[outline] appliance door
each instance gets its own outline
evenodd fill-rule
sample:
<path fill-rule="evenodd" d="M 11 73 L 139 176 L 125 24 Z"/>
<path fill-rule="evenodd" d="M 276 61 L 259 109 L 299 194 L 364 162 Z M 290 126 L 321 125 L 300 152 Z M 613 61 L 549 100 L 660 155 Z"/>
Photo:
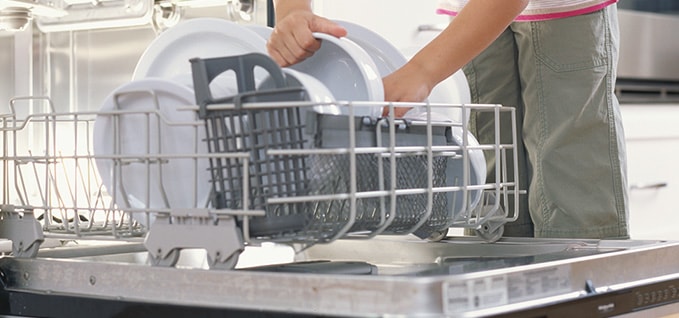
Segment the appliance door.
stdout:
<path fill-rule="evenodd" d="M 679 65 L 675 62 L 679 60 L 679 41 L 673 40 L 677 38 L 673 31 L 679 29 L 679 15 L 662 14 L 653 12 L 645 12 L 634 10 L 622 9 L 625 1 L 621 1 L 621 8 L 619 12 L 620 34 L 620 48 L 618 74 L 618 78 L 629 79 L 679 81 Z M 673 1 L 675 9 L 679 6 L 679 2 Z M 645 4 L 647 0 L 639 1 Z"/>

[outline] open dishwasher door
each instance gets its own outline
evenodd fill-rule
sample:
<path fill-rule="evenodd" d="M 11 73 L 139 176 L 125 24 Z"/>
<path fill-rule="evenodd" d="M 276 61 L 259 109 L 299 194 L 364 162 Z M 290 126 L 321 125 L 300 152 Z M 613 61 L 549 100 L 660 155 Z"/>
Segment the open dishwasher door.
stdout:
<path fill-rule="evenodd" d="M 206 122 L 193 114 L 202 110 L 196 105 L 181 105 L 191 116 L 189 120 L 169 118 L 156 108 L 100 111 L 100 103 L 111 91 L 130 80 L 137 60 L 150 42 L 180 18 L 220 15 L 242 19 L 248 2 L 171 1 L 139 2 L 155 12 L 145 11 L 126 25 L 87 27 L 75 20 L 42 20 L 16 33 L 1 30 L 0 41 L 10 54 L 0 56 L 0 62 L 15 72 L 5 73 L 0 98 L 9 101 L 0 116 L 2 192 L 0 211 L 0 234 L 11 239 L 0 261 L 0 314 L 15 316 L 79 317 L 282 316 L 421 317 L 562 315 L 575 306 L 593 315 L 612 316 L 675 303 L 678 247 L 674 242 L 644 241 L 550 240 L 502 238 L 494 231 L 515 217 L 513 209 L 499 211 L 491 197 L 519 195 L 520 187 L 509 178 L 496 183 L 472 182 L 469 158 L 474 151 L 496 151 L 498 159 L 512 156 L 513 144 L 471 144 L 465 123 L 434 123 L 428 116 L 414 120 L 386 118 L 307 116 L 302 121 L 297 110 L 322 106 L 306 101 L 256 100 L 248 106 L 224 99 L 203 109 L 215 134 L 228 140 L 227 133 L 248 131 L 273 136 L 280 132 L 250 125 L 257 119 L 295 118 L 294 125 L 282 125 L 304 141 L 312 131 L 311 147 L 276 149 L 198 153 L 192 147 L 205 142 L 198 132 L 206 128 Z M 110 139 L 117 143 L 122 115 L 142 116 L 129 140 L 155 145 L 168 136 L 167 129 L 181 128 L 190 151 L 95 154 L 92 135 L 97 118 L 111 117 Z M 261 172 L 262 168 L 286 166 L 249 160 L 262 154 L 277 158 L 324 156 L 340 159 L 313 161 L 329 163 L 302 170 L 281 169 L 277 172 L 294 171 L 303 178 L 291 196 L 267 197 L 269 189 L 232 193 L 236 186 L 251 190 L 253 177 L 262 186 L 281 179 Z M 226 181 L 218 201 L 214 190 L 210 202 L 225 202 L 223 207 L 210 204 L 176 208 L 171 202 L 178 196 L 167 195 L 168 164 L 174 160 L 188 161 L 192 177 L 173 181 L 197 201 L 195 182 Z M 284 261 L 234 266 L 245 247 L 263 247 L 271 242 L 289 247 Z M 249 222 L 258 217 L 285 217 L 302 221 L 303 228 L 274 226 L 272 230 L 253 230 Z M 421 105 L 425 109 L 453 106 L 465 115 L 472 110 L 513 115 L 513 109 L 499 105 Z M 427 236 L 448 227 L 469 228 L 489 234 L 486 238 Z M 106 188 L 97 167 L 98 158 L 112 161 L 108 176 L 127 186 Z M 210 177 L 201 178 L 200 160 L 237 162 L 225 169 L 210 165 Z M 255 144 L 246 133 L 230 141 L 212 138 L 212 146 Z M 180 254 L 192 249 L 203 249 L 202 262 L 182 264 Z M 375 107 L 374 101 L 334 102 L 351 113 L 362 107 Z M 448 178 L 448 163 L 460 163 L 457 177 Z M 142 188 L 137 196 L 130 196 L 130 177 Z M 91 6 L 91 2 L 69 1 L 75 9 Z M 396 136 L 411 136 L 413 143 L 398 144 Z M 121 173 L 132 166 L 143 168 L 135 175 Z M 156 90 L 140 92 L 162 102 Z M 256 193 L 262 206 L 247 206 Z M 308 189 L 307 176 L 319 185 Z M 104 4 L 131 3 L 127 1 L 100 1 Z M 463 131 L 459 139 L 452 138 L 452 131 Z M 259 170 L 248 169 L 253 162 L 260 164 Z M 403 164 L 416 169 L 404 174 Z M 378 107 L 400 106 L 379 102 Z M 264 6 L 254 2 L 255 13 Z M 229 116 L 234 109 L 244 116 Z M 164 133 L 150 134 L 151 128 Z M 300 92 L 293 87 L 285 92 Z"/>
<path fill-rule="evenodd" d="M 425 242 L 413 237 L 387 238 L 364 241 L 341 240 L 325 245 L 317 245 L 300 254 L 298 263 L 223 271 L 182 268 L 170 269 L 127 263 L 121 255 L 100 257 L 19 259 L 15 258 L 0 259 L 2 273 L 4 314 L 25 316 L 76 317 L 181 317 L 189 314 L 243 317 L 374 317 L 571 317 L 577 314 L 589 317 L 640 317 L 659 316 L 676 312 L 678 304 L 676 263 L 679 256 L 679 246 L 676 242 L 628 241 L 504 239 L 490 245 L 473 238 L 453 238 L 437 242 Z"/>

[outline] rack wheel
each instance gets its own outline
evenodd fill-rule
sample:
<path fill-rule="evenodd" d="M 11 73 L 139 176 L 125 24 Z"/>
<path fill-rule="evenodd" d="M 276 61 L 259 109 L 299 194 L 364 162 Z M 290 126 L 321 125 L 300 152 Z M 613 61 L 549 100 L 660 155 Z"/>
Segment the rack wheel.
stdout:
<path fill-rule="evenodd" d="M 27 248 L 23 250 L 17 250 L 13 251 L 13 252 L 16 257 L 29 258 L 33 258 L 37 256 L 40 246 L 40 242 L 37 242 L 32 244 Z"/>
<path fill-rule="evenodd" d="M 446 227 L 445 229 L 433 232 L 430 236 L 426 238 L 428 241 L 435 242 L 441 241 L 442 239 L 446 238 L 449 231 L 448 227 L 447 229 Z"/>
<path fill-rule="evenodd" d="M 152 253 L 148 252 L 148 257 L 151 265 L 155 266 L 168 267 L 173 267 L 177 262 L 180 256 L 181 249 L 174 249 L 164 258 L 156 256 Z"/>
<path fill-rule="evenodd" d="M 225 260 L 221 261 L 219 260 L 220 256 L 218 254 L 216 260 L 213 256 L 208 253 L 207 259 L 210 269 L 216 269 L 229 270 L 234 269 L 237 264 L 239 258 L 240 252 L 235 252 Z"/>
<path fill-rule="evenodd" d="M 490 243 L 498 241 L 503 236 L 504 232 L 504 224 L 496 225 L 492 222 L 484 223 L 480 229 L 475 230 L 476 235 L 480 237 L 486 241 Z"/>

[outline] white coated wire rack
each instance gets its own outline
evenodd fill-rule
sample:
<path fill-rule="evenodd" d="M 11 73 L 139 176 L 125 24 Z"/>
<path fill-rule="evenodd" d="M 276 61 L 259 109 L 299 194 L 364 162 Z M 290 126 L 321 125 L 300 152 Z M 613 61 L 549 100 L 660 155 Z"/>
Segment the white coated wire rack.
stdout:
<path fill-rule="evenodd" d="M 0 234 L 13 240 L 15 255 L 34 257 L 43 238 L 143 241 L 155 265 L 174 265 L 182 248 L 206 248 L 211 267 L 233 267 L 244 245 L 267 241 L 307 245 L 347 238 L 368 239 L 377 235 L 415 234 L 424 239 L 442 238 L 450 227 L 473 229 L 490 241 L 500 238 L 502 225 L 517 218 L 518 190 L 516 167 L 506 167 L 516 157 L 515 109 L 498 105 L 469 105 L 366 102 L 338 102 L 319 104 L 304 101 L 286 102 L 222 103 L 208 106 L 200 120 L 197 106 L 185 105 L 172 110 L 190 113 L 195 120 L 174 121 L 166 112 L 155 91 L 129 91 L 120 94 L 146 94 L 149 107 L 129 109 L 117 102 L 117 109 L 97 112 L 56 112 L 48 97 L 17 97 L 9 102 L 10 113 L 0 115 L 2 178 L 2 204 Z M 469 131 L 466 122 L 439 114 L 456 114 L 464 119 L 472 112 L 488 112 L 494 119 L 496 137 L 493 143 L 478 142 Z M 370 109 L 409 107 L 420 110 L 416 118 L 358 116 Z M 511 143 L 500 143 L 500 119 L 503 115 L 511 118 Z M 496 158 L 494 182 L 485 182 L 485 158 L 490 155 Z M 515 203 L 500 208 L 500 201 Z"/>

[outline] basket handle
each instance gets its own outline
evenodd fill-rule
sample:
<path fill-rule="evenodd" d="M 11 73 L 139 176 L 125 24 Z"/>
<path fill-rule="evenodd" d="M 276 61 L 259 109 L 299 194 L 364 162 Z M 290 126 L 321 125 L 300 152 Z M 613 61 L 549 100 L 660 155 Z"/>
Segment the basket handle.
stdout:
<path fill-rule="evenodd" d="M 230 70 L 234 71 L 236 75 L 237 88 L 239 93 L 255 91 L 256 87 L 254 72 L 255 67 L 260 67 L 267 71 L 273 81 L 276 88 L 286 88 L 286 83 L 285 78 L 281 68 L 267 55 L 260 53 L 251 53 L 243 55 L 211 58 L 190 58 L 196 103 L 200 106 L 202 114 L 206 105 L 218 102 L 213 98 L 208 85 L 218 76 L 223 73 Z"/>

